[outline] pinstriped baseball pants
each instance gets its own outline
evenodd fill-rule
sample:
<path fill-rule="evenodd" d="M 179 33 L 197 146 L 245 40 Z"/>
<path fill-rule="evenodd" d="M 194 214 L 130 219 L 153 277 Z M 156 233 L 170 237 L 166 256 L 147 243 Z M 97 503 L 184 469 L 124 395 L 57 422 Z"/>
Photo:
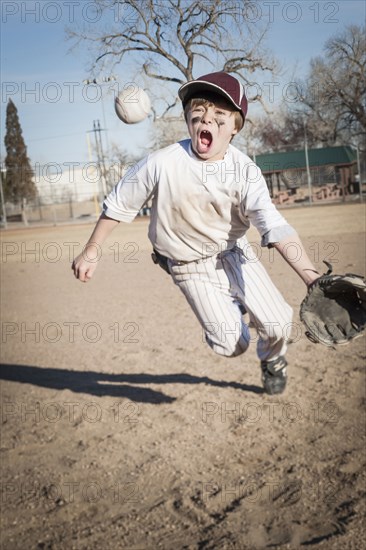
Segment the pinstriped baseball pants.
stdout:
<path fill-rule="evenodd" d="M 182 291 L 201 325 L 208 345 L 218 354 L 229 357 L 240 355 L 247 350 L 250 342 L 256 342 L 257 354 L 260 360 L 274 360 L 286 353 L 288 339 L 291 331 L 292 309 L 286 302 L 271 280 L 263 266 L 255 255 L 246 238 L 242 238 L 233 249 L 222 252 L 214 256 L 185 264 L 169 259 L 169 266 L 174 282 Z M 249 316 L 251 326 L 255 328 L 255 336 L 251 335 L 248 326 L 244 321 L 240 306 L 244 306 Z"/>

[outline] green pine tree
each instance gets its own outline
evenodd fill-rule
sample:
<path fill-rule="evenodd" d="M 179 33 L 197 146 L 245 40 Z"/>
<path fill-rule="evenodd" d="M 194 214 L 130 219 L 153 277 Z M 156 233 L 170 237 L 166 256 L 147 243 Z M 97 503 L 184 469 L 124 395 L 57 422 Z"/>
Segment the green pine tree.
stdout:
<path fill-rule="evenodd" d="M 14 203 L 21 203 L 23 208 L 26 200 L 35 199 L 37 192 L 34 180 L 34 173 L 32 169 L 30 161 L 27 155 L 27 151 L 22 134 L 21 126 L 19 120 L 17 109 L 11 99 L 9 99 L 6 112 L 6 128 L 5 143 L 6 153 L 5 164 L 6 172 L 4 192 L 5 196 L 5 200 Z"/>

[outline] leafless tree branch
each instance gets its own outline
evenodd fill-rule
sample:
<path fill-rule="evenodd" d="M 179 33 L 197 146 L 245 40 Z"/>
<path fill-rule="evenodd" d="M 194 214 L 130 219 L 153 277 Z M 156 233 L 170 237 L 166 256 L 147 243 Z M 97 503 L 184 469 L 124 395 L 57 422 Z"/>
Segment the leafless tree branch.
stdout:
<path fill-rule="evenodd" d="M 100 25 L 104 22 L 108 32 L 104 32 L 102 25 L 97 32 L 94 26 L 80 30 L 74 28 L 68 30 L 68 37 L 74 44 L 91 46 L 91 52 L 94 57 L 90 67 L 94 74 L 105 68 L 106 64 L 117 66 L 128 62 L 133 65 L 140 74 L 157 81 L 166 83 L 165 93 L 173 97 L 164 113 L 171 112 L 176 103 L 176 85 L 199 76 L 198 70 L 200 60 L 210 64 L 213 70 L 223 70 L 236 73 L 243 83 L 249 82 L 248 76 L 257 73 L 273 72 L 276 67 L 274 60 L 268 54 L 262 46 L 267 28 L 260 23 L 254 25 L 243 16 L 245 8 L 261 0 L 242 0 L 238 3 L 222 0 L 95 0 L 101 15 Z M 114 13 L 113 22 L 110 14 Z"/>

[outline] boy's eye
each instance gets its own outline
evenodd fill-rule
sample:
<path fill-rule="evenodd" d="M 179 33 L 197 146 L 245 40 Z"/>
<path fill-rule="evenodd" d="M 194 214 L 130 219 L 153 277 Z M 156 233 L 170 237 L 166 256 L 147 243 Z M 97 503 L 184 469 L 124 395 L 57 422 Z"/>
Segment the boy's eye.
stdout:
<path fill-rule="evenodd" d="M 226 118 L 228 115 L 228 114 L 222 111 L 216 111 L 215 114 L 220 117 L 222 118 Z"/>

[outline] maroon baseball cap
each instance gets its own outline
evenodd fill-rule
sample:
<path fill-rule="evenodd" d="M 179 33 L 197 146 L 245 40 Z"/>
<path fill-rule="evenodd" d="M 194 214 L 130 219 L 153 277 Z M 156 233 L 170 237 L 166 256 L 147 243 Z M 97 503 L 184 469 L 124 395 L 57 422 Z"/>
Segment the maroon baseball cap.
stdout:
<path fill-rule="evenodd" d="M 179 97 L 182 101 L 183 107 L 191 97 L 197 97 L 199 93 L 204 91 L 218 94 L 226 98 L 236 109 L 240 111 L 244 120 L 248 109 L 248 104 L 243 85 L 234 77 L 225 72 L 216 72 L 202 76 L 195 80 L 190 81 L 181 86 L 178 92 Z"/>

